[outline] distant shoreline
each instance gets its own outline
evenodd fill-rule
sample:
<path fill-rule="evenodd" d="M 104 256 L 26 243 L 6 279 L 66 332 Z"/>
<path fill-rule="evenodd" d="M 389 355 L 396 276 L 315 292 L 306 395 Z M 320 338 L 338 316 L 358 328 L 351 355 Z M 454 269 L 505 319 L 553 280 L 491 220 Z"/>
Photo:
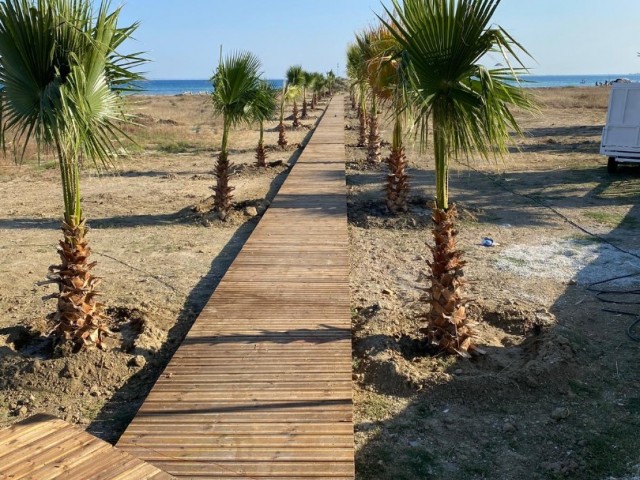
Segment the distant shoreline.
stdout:
<path fill-rule="evenodd" d="M 137 92 L 132 92 L 133 95 L 145 95 L 149 96 L 162 95 L 201 95 L 210 94 L 213 90 L 210 80 L 187 79 L 183 80 L 145 80 L 136 84 L 142 89 Z M 276 88 L 282 88 L 284 80 L 280 79 L 266 79 Z"/>
<path fill-rule="evenodd" d="M 532 88 L 595 87 L 596 83 L 600 84 L 612 82 L 619 78 L 626 78 L 633 82 L 640 82 L 640 74 L 593 74 L 589 75 L 525 75 L 521 77 L 523 87 Z M 140 83 L 142 91 L 131 93 L 135 95 L 153 96 L 160 95 L 178 96 L 183 95 L 206 95 L 212 93 L 212 87 L 209 80 L 186 79 L 182 80 L 147 80 Z M 277 88 L 282 88 L 284 80 L 280 79 L 267 79 Z"/>

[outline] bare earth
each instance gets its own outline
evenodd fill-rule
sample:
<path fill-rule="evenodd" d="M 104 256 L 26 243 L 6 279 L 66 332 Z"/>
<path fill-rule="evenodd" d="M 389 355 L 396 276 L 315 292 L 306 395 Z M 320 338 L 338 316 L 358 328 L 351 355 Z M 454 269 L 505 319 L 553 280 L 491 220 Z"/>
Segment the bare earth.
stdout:
<path fill-rule="evenodd" d="M 413 191 L 411 213 L 395 218 L 388 215 L 381 197 L 385 168 L 364 166 L 364 151 L 355 147 L 355 112 L 346 120 L 354 340 L 354 387 L 358 478 L 375 480 L 430 479 L 608 479 L 640 474 L 640 371 L 636 365 L 639 345 L 625 334 L 634 317 L 602 310 L 607 309 L 638 313 L 638 305 L 604 304 L 592 289 L 638 290 L 639 275 L 588 288 L 596 281 L 639 272 L 640 167 L 622 167 L 617 175 L 609 175 L 597 148 L 606 112 L 608 89 L 577 88 L 537 92 L 543 106 L 539 116 L 520 115 L 527 136 L 515 140 L 519 147 L 505 163 L 457 165 L 451 177 L 451 197 L 460 209 L 459 240 L 468 262 L 465 271 L 471 316 L 478 321 L 479 342 L 488 353 L 472 360 L 426 355 L 418 332 L 425 303 L 420 300 L 430 240 L 428 201 L 434 196 L 433 158 L 409 151 Z M 255 129 L 240 130 L 231 136 L 232 159 L 238 164 L 235 195 L 240 207 L 224 223 L 207 212 L 214 158 L 221 133 L 219 120 L 212 118 L 206 96 L 139 98 L 134 108 L 145 127 L 130 130 L 141 146 L 120 160 L 120 171 L 99 177 L 89 168 L 83 178 L 84 206 L 92 229 L 90 239 L 116 335 L 108 352 L 89 351 L 73 357 L 52 358 L 45 317 L 54 307 L 39 300 L 54 288 L 37 286 L 56 257 L 61 200 L 57 166 L 48 158 L 16 168 L 8 161 L 0 165 L 0 396 L 0 426 L 45 411 L 86 426 L 89 431 L 113 442 L 119 436 L 257 221 L 250 206 L 262 212 L 286 174 L 286 164 L 261 172 L 250 166 L 257 137 Z M 268 161 L 294 162 L 298 150 L 272 151 Z M 301 142 L 309 130 L 288 131 L 289 143 Z M 275 122 L 269 123 L 266 144 L 276 144 Z M 635 302 L 638 298 L 617 295 L 604 298 Z M 481 246 L 484 236 L 494 239 L 494 247 Z"/>
<path fill-rule="evenodd" d="M 519 115 L 526 135 L 516 140 L 518 147 L 506 162 L 497 164 L 471 162 L 471 168 L 458 164 L 451 176 L 451 197 L 461 212 L 458 238 L 468 263 L 465 269 L 470 310 L 486 355 L 467 360 L 444 356 L 426 356 L 418 331 L 426 304 L 420 301 L 431 241 L 427 203 L 434 195 L 433 158 L 410 151 L 413 194 L 411 213 L 396 219 L 387 215 L 381 196 L 384 167 L 365 167 L 363 149 L 356 148 L 356 118 L 351 118 L 347 139 L 348 177 L 352 247 L 352 287 L 356 415 L 357 470 L 359 479 L 601 479 L 632 474 L 640 469 L 640 371 L 637 364 L 639 345 L 624 334 L 634 317 L 602 311 L 607 308 L 639 314 L 639 306 L 602 303 L 589 288 L 594 282 L 629 274 L 634 276 L 591 287 L 610 290 L 637 290 L 640 283 L 640 207 L 640 167 L 622 167 L 617 175 L 610 175 L 598 151 L 601 131 L 605 121 L 608 89 L 575 89 L 538 91 L 542 107 L 540 115 Z M 605 299 L 639 302 L 640 297 L 609 296 Z M 481 246 L 485 236 L 496 242 L 493 247 Z"/>

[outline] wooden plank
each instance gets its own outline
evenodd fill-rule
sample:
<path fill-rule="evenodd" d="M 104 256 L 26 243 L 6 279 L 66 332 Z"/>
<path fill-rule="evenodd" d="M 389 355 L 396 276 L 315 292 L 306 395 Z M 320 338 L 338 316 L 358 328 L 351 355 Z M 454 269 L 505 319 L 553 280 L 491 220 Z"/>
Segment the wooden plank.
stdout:
<path fill-rule="evenodd" d="M 242 462 L 238 461 L 222 462 L 199 462 L 179 460 L 160 461 L 156 463 L 161 466 L 167 471 L 172 471 L 176 477 L 191 477 L 219 479 L 223 476 L 227 478 L 261 479 L 265 478 L 288 479 L 292 477 L 300 477 L 308 479 L 317 479 L 321 478 L 332 479 L 336 477 L 353 479 L 354 470 L 353 461 L 338 462 L 330 461 L 324 462 L 318 461 L 296 462 L 279 461 L 263 462 Z"/>

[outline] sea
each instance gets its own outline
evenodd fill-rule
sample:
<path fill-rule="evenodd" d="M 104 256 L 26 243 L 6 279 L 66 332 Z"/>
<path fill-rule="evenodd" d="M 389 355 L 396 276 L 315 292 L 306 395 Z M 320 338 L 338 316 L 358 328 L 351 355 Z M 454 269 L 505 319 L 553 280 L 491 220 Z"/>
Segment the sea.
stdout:
<path fill-rule="evenodd" d="M 212 92 L 212 83 L 208 80 L 145 80 L 136 84 L 141 90 L 134 94 L 149 95 L 189 95 L 208 94 Z M 283 85 L 284 81 L 280 79 L 269 79 L 268 81 L 274 88 L 281 89 Z"/>
<path fill-rule="evenodd" d="M 627 79 L 633 82 L 640 82 L 640 74 L 606 74 L 594 75 L 527 75 L 522 77 L 524 87 L 531 88 L 572 87 L 591 87 L 620 79 Z M 212 87 L 209 80 L 147 80 L 139 83 L 141 91 L 136 94 L 149 95 L 174 95 L 207 94 L 212 92 Z M 269 82 L 276 88 L 282 88 L 284 80 L 280 79 L 270 79 Z"/>

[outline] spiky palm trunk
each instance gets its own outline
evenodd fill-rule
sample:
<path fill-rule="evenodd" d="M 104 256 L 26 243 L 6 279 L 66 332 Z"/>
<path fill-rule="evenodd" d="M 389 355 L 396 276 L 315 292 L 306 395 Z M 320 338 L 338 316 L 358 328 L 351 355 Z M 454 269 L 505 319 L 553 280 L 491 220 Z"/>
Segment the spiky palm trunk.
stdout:
<path fill-rule="evenodd" d="M 409 192 L 409 178 L 406 173 L 407 163 L 404 148 L 402 142 L 402 123 L 399 116 L 396 116 L 393 135 L 392 149 L 389 157 L 387 160 L 389 171 L 385 188 L 386 194 L 386 203 L 388 208 L 394 215 L 408 210 L 407 200 Z"/>
<path fill-rule="evenodd" d="M 301 125 L 299 121 L 297 103 L 294 99 L 293 104 L 293 109 L 292 116 L 293 118 L 292 127 L 297 128 Z"/>
<path fill-rule="evenodd" d="M 69 154 L 59 144 L 57 147 L 60 163 L 65 211 L 62 227 L 64 239 L 60 241 L 58 251 L 62 263 L 50 267 L 49 282 L 58 284 L 59 292 L 51 296 L 57 299 L 57 311 L 49 316 L 53 324 L 52 333 L 61 339 L 73 341 L 78 347 L 92 344 L 103 348 L 103 338 L 109 331 L 106 324 L 103 304 L 97 301 L 97 288 L 101 280 L 90 273 L 97 263 L 88 261 L 91 251 L 86 238 L 87 229 L 80 202 L 79 169 L 75 154 Z"/>
<path fill-rule="evenodd" d="M 257 144 L 255 159 L 256 157 L 258 167 L 266 167 L 266 153 L 264 147 L 264 126 L 262 122 L 260 124 L 260 133 L 258 145 Z"/>
<path fill-rule="evenodd" d="M 230 126 L 226 118 L 223 121 L 223 136 L 221 150 L 216 162 L 214 174 L 216 178 L 216 184 L 214 188 L 214 204 L 213 209 L 220 214 L 223 219 L 227 214 L 231 208 L 232 202 L 232 192 L 235 188 L 229 185 L 230 179 L 231 163 L 228 159 L 228 153 L 227 149 L 228 143 L 228 135 Z"/>
<path fill-rule="evenodd" d="M 367 161 L 372 164 L 379 164 L 381 156 L 380 147 L 380 139 L 378 126 L 377 109 L 377 103 L 374 95 L 372 101 L 372 106 L 369 118 L 368 127 L 369 125 Z"/>
<path fill-rule="evenodd" d="M 282 118 L 278 126 L 278 130 L 279 134 L 278 139 L 278 145 L 283 148 L 288 144 L 288 142 L 286 138 L 286 134 L 284 122 L 283 123 Z"/>
<path fill-rule="evenodd" d="M 476 349 L 473 343 L 474 334 L 467 320 L 464 300 L 462 296 L 463 276 L 462 270 L 465 263 L 462 259 L 462 252 L 457 249 L 456 238 L 457 234 L 454 225 L 457 214 L 455 205 L 448 206 L 448 152 L 444 135 L 440 125 L 434 122 L 433 138 L 436 168 L 436 204 L 432 212 L 434 245 L 431 249 L 433 259 L 429 264 L 431 268 L 431 284 L 428 294 L 430 309 L 426 317 L 428 325 L 423 330 L 431 344 L 435 345 L 439 350 L 464 356 L 469 356 L 468 351 Z"/>
<path fill-rule="evenodd" d="M 315 109 L 316 108 L 317 98 L 317 94 L 314 92 L 312 96 L 311 105 L 311 109 Z"/>
<path fill-rule="evenodd" d="M 365 109 L 361 104 L 358 108 L 359 126 L 359 133 L 357 147 L 365 147 L 367 144 L 367 129 L 368 125 L 367 120 L 367 115 Z"/>
<path fill-rule="evenodd" d="M 468 351 L 474 349 L 473 341 L 474 335 L 472 330 L 467 321 L 464 302 L 462 295 L 462 269 L 465 263 L 461 258 L 463 253 L 457 249 L 456 240 L 457 231 L 453 228 L 457 213 L 456 208 L 454 204 L 447 210 L 440 209 L 435 206 L 431 217 L 434 223 L 433 232 L 435 245 L 431 248 L 433 259 L 430 263 L 431 271 L 431 285 L 428 291 L 428 301 L 431 307 L 427 315 L 427 326 L 422 330 L 426 335 L 430 343 L 442 351 L 458 354 L 464 356 L 469 356 Z"/>
<path fill-rule="evenodd" d="M 307 111 L 306 92 L 306 89 L 303 88 L 303 99 L 302 106 L 301 117 L 302 119 L 306 119 L 308 118 Z"/>

